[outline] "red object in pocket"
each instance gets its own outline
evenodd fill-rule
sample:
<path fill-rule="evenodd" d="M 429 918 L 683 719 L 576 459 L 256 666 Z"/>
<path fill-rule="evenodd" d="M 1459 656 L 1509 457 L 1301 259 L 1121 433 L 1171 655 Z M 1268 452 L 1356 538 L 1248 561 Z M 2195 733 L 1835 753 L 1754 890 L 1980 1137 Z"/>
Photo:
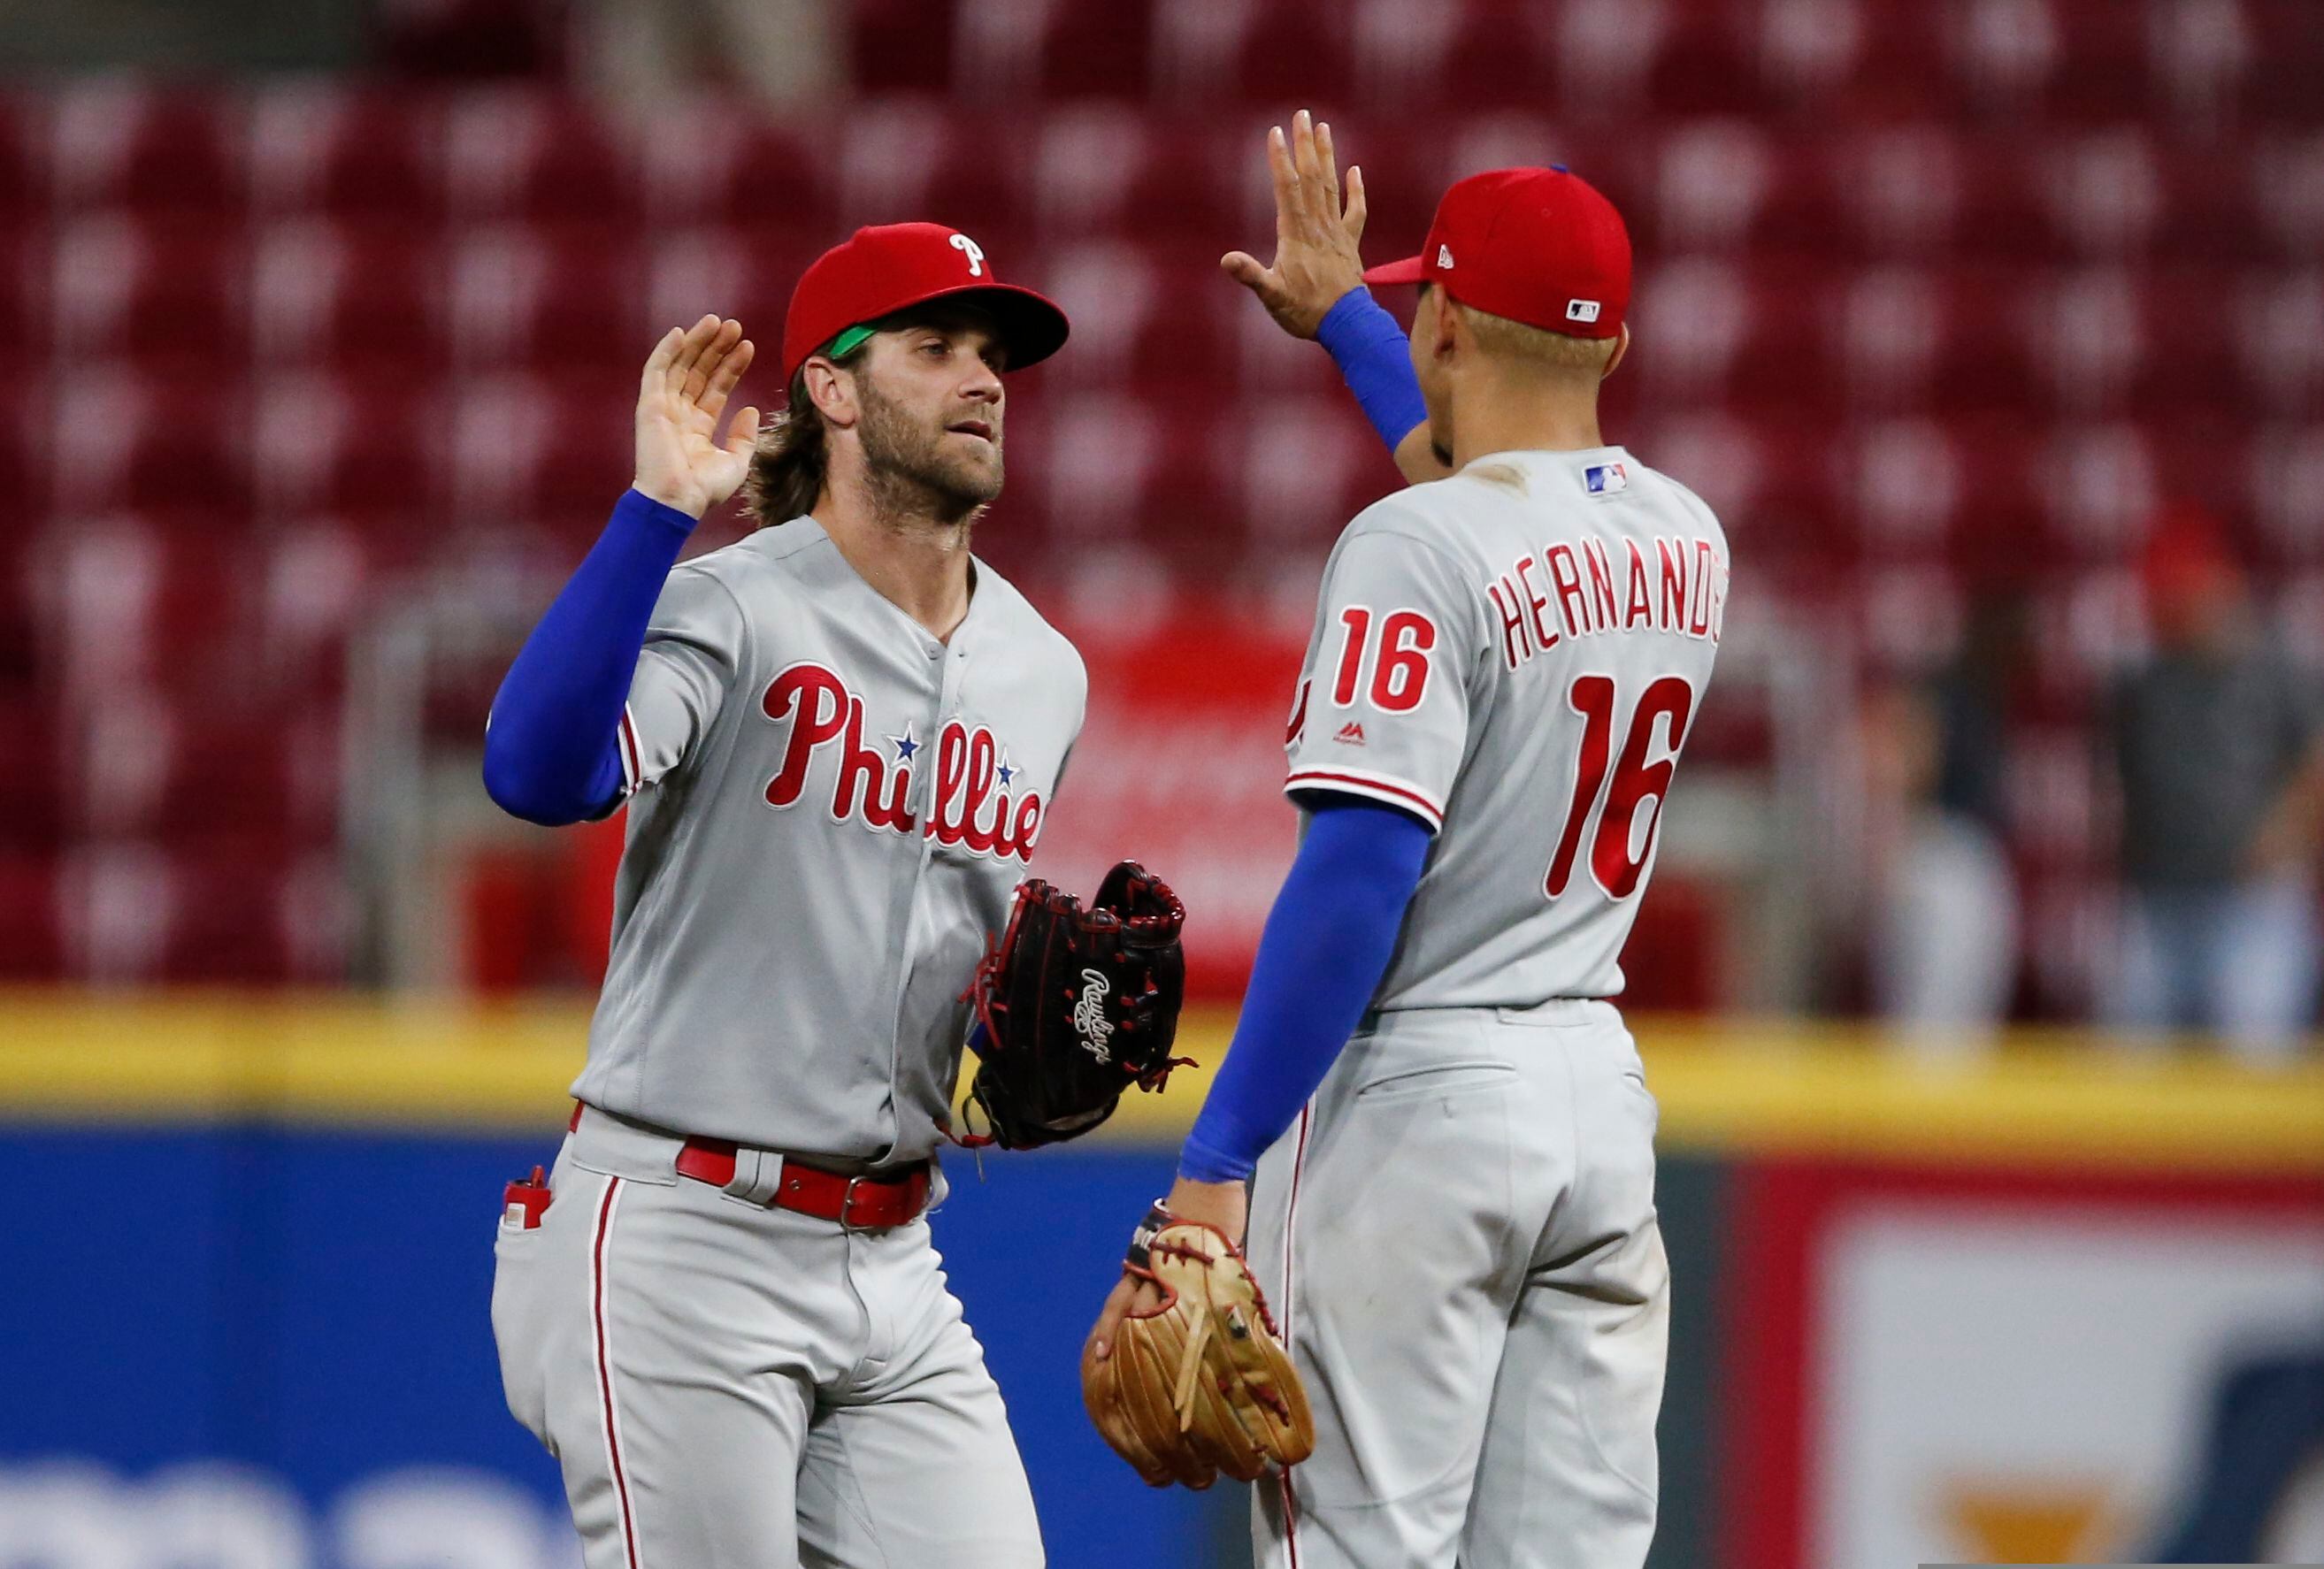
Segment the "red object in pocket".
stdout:
<path fill-rule="evenodd" d="M 527 1230 L 538 1228 L 554 1197 L 546 1180 L 543 1168 L 537 1164 L 529 1178 L 508 1184 L 504 1191 L 503 1225 Z"/>

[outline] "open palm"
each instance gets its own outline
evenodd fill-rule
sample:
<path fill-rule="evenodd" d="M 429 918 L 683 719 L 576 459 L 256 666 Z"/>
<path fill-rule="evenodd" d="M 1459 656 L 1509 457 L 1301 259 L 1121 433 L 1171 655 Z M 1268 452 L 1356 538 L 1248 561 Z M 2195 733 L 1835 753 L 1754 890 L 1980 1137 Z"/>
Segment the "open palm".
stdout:
<path fill-rule="evenodd" d="M 1280 326 L 1296 337 L 1312 339 L 1330 309 L 1342 297 L 1363 284 L 1359 248 L 1368 212 L 1360 169 L 1350 167 L 1343 196 L 1329 124 L 1316 124 L 1307 110 L 1296 115 L 1288 138 L 1279 125 L 1268 133 L 1268 156 L 1277 213 L 1277 254 L 1272 266 L 1263 266 L 1250 253 L 1236 250 L 1221 260 L 1227 274 L 1251 290 Z"/>
<path fill-rule="evenodd" d="M 738 322 L 707 314 L 690 328 L 672 328 L 655 347 L 643 370 L 635 425 L 635 489 L 656 500 L 697 518 L 734 493 L 745 475 L 758 434 L 759 410 L 746 405 L 736 413 L 723 444 L 716 436 L 730 395 L 753 358 L 753 346 Z"/>

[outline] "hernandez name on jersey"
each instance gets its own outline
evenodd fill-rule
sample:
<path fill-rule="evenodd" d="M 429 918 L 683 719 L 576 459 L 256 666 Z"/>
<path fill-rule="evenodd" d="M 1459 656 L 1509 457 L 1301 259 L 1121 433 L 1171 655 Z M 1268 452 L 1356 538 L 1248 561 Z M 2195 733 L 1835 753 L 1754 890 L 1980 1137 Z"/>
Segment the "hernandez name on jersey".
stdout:
<path fill-rule="evenodd" d="M 1729 571 L 1725 537 L 1711 512 L 1686 489 L 1614 447 L 1575 453 L 1510 453 L 1477 459 L 1455 476 L 1386 497 L 1351 524 L 1332 553 L 1287 742 L 1289 791 L 1352 794 L 1410 811 L 1439 835 L 1377 1006 L 1526 1006 L 1547 998 L 1612 996 L 1621 989 L 1617 959 L 1652 866 L 1664 802 L 1722 634 Z"/>

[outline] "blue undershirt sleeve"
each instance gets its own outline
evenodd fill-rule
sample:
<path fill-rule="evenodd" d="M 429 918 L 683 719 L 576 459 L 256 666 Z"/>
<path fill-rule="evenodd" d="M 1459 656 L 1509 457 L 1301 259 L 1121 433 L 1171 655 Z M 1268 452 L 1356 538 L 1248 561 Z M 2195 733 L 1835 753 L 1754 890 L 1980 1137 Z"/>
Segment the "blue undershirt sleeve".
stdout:
<path fill-rule="evenodd" d="M 1367 289 L 1359 287 L 1338 299 L 1317 330 L 1317 340 L 1329 352 L 1370 423 L 1393 454 L 1406 436 L 1426 420 L 1426 412 L 1411 361 L 1407 336 L 1394 317 L 1373 298 Z"/>
<path fill-rule="evenodd" d="M 1432 833 L 1417 818 L 1394 807 L 1320 791 L 1306 797 L 1313 814 L 1300 849 L 1267 922 L 1233 1041 L 1182 1152 L 1179 1174 L 1195 1181 L 1223 1182 L 1248 1179 L 1259 1155 L 1281 1135 L 1322 1081 L 1362 1017 L 1388 967 L 1408 904 L 1424 869 Z"/>
<path fill-rule="evenodd" d="M 619 735 L 623 709 L 658 598 L 696 520 L 632 490 L 619 500 L 603 533 L 527 640 L 498 692 L 487 726 L 483 772 L 488 794 L 513 816 L 545 825 L 565 825 L 602 815 L 621 799 L 624 786 Z"/>

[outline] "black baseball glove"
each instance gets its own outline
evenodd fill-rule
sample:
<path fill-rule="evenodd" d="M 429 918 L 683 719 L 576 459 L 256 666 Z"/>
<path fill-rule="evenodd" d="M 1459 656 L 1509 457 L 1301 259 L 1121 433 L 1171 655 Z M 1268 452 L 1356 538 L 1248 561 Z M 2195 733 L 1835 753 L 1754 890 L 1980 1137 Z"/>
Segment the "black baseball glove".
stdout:
<path fill-rule="evenodd" d="M 1181 1060 L 1170 1056 L 1184 992 L 1183 906 L 1171 889 L 1136 863 L 1124 860 L 1109 872 L 1090 907 L 1038 878 L 1019 885 L 1005 933 L 979 967 L 968 993 L 981 1026 L 970 1041 L 981 1060 L 968 1096 L 991 1132 L 967 1134 L 963 1142 L 1026 1149 L 1073 1138 L 1104 1122 L 1130 1085 L 1157 1091 Z"/>

